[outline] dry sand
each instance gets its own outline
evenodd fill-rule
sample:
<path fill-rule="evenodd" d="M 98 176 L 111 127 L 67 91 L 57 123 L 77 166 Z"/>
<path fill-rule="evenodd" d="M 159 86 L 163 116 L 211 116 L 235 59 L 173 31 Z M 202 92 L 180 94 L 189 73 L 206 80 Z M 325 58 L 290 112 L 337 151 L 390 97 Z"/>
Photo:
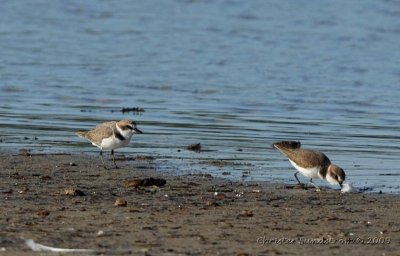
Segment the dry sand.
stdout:
<path fill-rule="evenodd" d="M 185 175 L 179 176 L 158 172 L 151 158 L 143 157 L 117 162 L 123 168 L 107 170 L 99 166 L 98 158 L 82 155 L 21 155 L 1 154 L 0 159 L 0 211 L 0 255 L 29 255 L 34 253 L 24 244 L 24 239 L 32 239 L 38 243 L 54 247 L 88 249 L 95 250 L 92 254 L 179 255 L 336 255 L 400 255 L 400 204 L 399 195 L 379 194 L 341 194 L 339 190 L 328 190 L 317 192 L 313 189 L 296 189 L 287 185 L 262 182 L 234 182 L 205 175 Z M 127 187 L 126 182 L 133 179 L 150 177 L 166 179 L 165 186 Z M 115 201 L 120 198 L 119 206 L 115 206 Z M 107 162 L 111 168 L 113 162 Z"/>

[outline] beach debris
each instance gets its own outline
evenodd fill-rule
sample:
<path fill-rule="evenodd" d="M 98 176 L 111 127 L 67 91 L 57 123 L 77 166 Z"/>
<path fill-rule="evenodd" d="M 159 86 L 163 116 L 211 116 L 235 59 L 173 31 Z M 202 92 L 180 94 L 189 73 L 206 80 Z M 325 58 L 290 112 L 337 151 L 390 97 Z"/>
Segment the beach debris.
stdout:
<path fill-rule="evenodd" d="M 117 198 L 114 204 L 114 205 L 118 207 L 125 207 L 127 206 L 127 202 L 126 200 L 122 198 Z"/>
<path fill-rule="evenodd" d="M 135 113 L 137 114 L 145 112 L 144 108 L 136 107 L 124 107 L 120 110 L 122 113 L 123 114 L 128 113 L 133 112 L 131 113 Z M 112 112 L 114 112 L 113 110 Z"/>
<path fill-rule="evenodd" d="M 68 188 L 64 190 L 64 194 L 70 196 L 85 196 L 85 193 L 82 191 L 78 189 L 72 188 Z"/>
<path fill-rule="evenodd" d="M 145 112 L 144 108 L 136 107 L 124 107 L 118 110 L 111 110 L 111 112 L 122 112 L 122 114 L 129 113 L 131 112 L 135 114 L 139 114 Z"/>
<path fill-rule="evenodd" d="M 72 249 L 58 248 L 46 246 L 38 243 L 35 243 L 32 239 L 28 239 L 24 241 L 26 245 L 27 246 L 33 251 L 39 252 L 43 252 L 47 251 L 48 252 L 91 252 L 94 250 L 84 249 Z"/>
<path fill-rule="evenodd" d="M 139 179 L 135 179 L 129 180 L 125 182 L 125 187 L 129 188 L 130 187 L 136 188 L 141 187 L 155 186 L 160 187 L 164 186 L 166 184 L 166 180 L 161 178 L 155 178 L 149 177 L 151 178 Z"/>
<path fill-rule="evenodd" d="M 186 147 L 186 149 L 191 151 L 200 152 L 201 150 L 201 144 L 199 143 L 194 143 L 196 144 L 191 144 Z"/>

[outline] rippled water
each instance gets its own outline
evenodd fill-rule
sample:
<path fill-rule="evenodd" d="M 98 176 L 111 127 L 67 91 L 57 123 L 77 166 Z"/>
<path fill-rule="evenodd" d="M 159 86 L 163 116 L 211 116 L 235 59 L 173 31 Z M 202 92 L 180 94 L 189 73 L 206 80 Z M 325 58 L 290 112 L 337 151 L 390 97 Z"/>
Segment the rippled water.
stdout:
<path fill-rule="evenodd" d="M 181 0 L 159 1 L 6 1 L 0 6 L 0 146 L 2 151 L 15 151 L 22 147 L 37 152 L 98 152 L 95 148 L 74 135 L 75 130 L 89 129 L 101 121 L 134 118 L 145 134 L 136 136 L 130 147 L 116 152 L 156 156 L 159 168 L 180 173 L 193 172 L 208 172 L 234 179 L 294 182 L 294 170 L 288 161 L 270 146 L 272 142 L 283 139 L 301 140 L 304 147 L 320 149 L 347 172 L 348 180 L 358 187 L 368 191 L 400 192 L 399 156 L 400 50 L 400 5 L 398 1 L 263 1 L 185 1 Z M 189 144 L 199 142 L 203 145 L 204 152 L 196 153 L 183 149 Z M 140 107 L 146 110 L 140 115 L 119 112 L 124 107 Z"/>

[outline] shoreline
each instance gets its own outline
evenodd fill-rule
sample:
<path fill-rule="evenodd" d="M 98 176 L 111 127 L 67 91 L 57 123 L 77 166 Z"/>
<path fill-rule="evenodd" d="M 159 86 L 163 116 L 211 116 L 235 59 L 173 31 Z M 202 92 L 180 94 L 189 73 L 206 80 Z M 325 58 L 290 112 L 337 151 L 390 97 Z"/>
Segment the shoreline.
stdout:
<path fill-rule="evenodd" d="M 3 255 L 28 254 L 32 252 L 20 237 L 48 246 L 60 248 L 90 249 L 97 253 L 106 253 L 150 255 L 166 254 L 175 255 L 198 255 L 215 254 L 246 255 L 267 254 L 271 255 L 288 254 L 308 254 L 317 251 L 323 256 L 342 253 L 351 254 L 376 255 L 384 253 L 395 254 L 400 246 L 400 231 L 398 217 L 400 206 L 400 195 L 380 193 L 340 193 L 340 189 L 317 192 L 313 189 L 297 189 L 290 185 L 255 181 L 233 181 L 204 174 L 179 175 L 158 171 L 153 158 L 143 157 L 126 161 L 118 159 L 120 169 L 107 170 L 98 167 L 99 158 L 81 154 L 22 154 L 17 155 L 0 153 L 1 172 L 0 203 L 1 213 L 0 248 Z M 164 179 L 167 184 L 158 186 L 127 186 L 129 181 L 144 178 Z M 126 205 L 114 205 L 119 198 L 125 201 Z M 67 193 L 68 188 L 82 193 Z M 110 167 L 113 163 L 106 159 Z"/>

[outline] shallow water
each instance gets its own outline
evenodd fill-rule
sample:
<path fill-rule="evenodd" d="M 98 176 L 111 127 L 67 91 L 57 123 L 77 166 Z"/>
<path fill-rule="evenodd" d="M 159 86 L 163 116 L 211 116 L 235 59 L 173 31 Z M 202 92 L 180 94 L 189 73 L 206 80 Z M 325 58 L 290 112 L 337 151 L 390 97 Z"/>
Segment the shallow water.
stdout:
<path fill-rule="evenodd" d="M 37 1 L 29 3 L 17 1 L 3 3 L 0 10 L 0 146 L 3 151 L 16 151 L 21 148 L 28 148 L 35 152 L 83 152 L 97 153 L 97 149 L 74 135 L 74 131 L 89 129 L 101 121 L 134 118 L 145 134 L 136 136 L 130 147 L 116 152 L 132 155 L 156 155 L 160 170 L 179 172 L 207 172 L 233 179 L 280 181 L 294 183 L 294 167 L 270 146 L 272 142 L 283 139 L 302 140 L 303 147 L 323 150 L 331 160 L 345 169 L 350 183 L 366 191 L 400 192 L 399 156 L 400 152 L 399 118 L 400 50 L 400 4 L 396 1 L 261 1 L 106 1 Z M 204 151 L 197 153 L 185 150 L 186 145 L 200 142 Z M 121 112 L 122 107 L 141 107 L 146 111 L 139 114 Z"/>

